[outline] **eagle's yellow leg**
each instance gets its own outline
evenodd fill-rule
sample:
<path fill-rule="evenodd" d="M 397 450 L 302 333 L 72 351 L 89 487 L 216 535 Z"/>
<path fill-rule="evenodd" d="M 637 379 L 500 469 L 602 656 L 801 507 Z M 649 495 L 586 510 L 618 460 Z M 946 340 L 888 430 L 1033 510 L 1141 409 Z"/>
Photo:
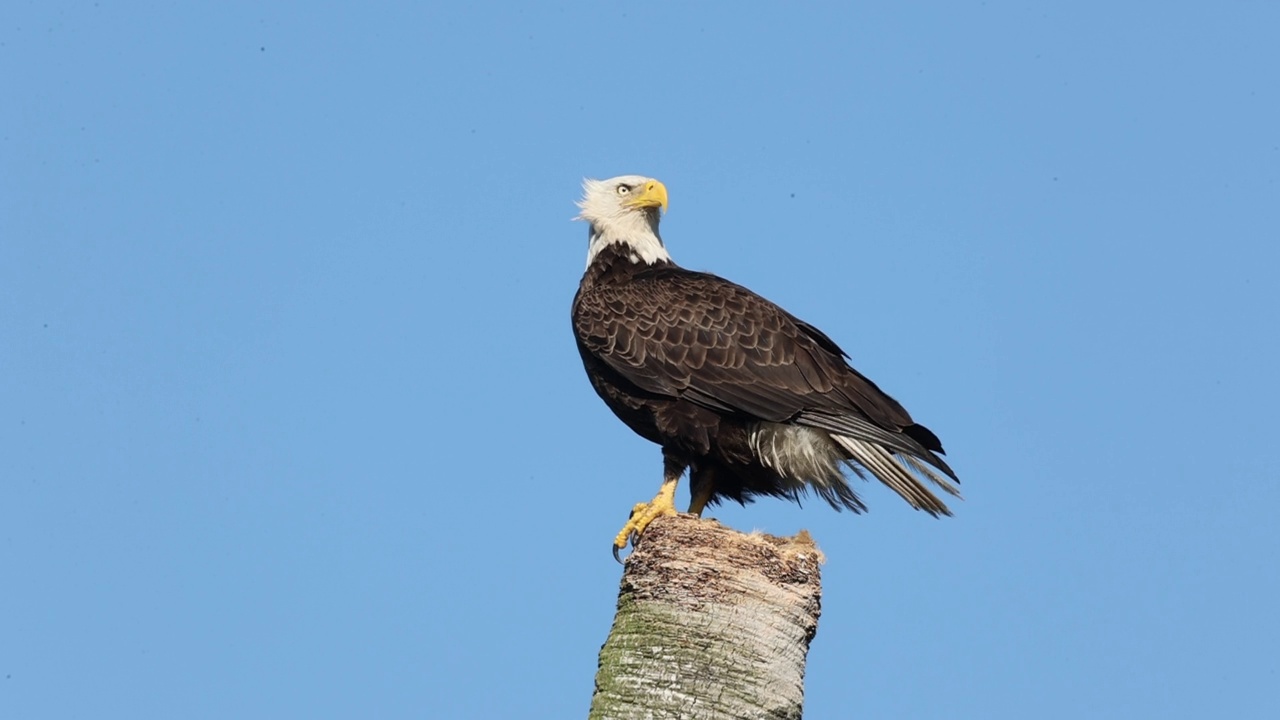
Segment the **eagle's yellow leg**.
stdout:
<path fill-rule="evenodd" d="M 664 453 L 664 481 L 658 493 L 651 502 L 635 504 L 628 520 L 616 537 L 613 544 L 613 552 L 616 560 L 619 556 L 619 551 L 626 547 L 629 542 L 634 543 L 652 521 L 660 517 L 677 515 L 674 500 L 679 479 L 685 468 L 684 464 Z"/>
<path fill-rule="evenodd" d="M 647 503 L 639 503 L 634 506 L 630 518 L 616 537 L 614 543 L 615 551 L 625 548 L 634 533 L 637 538 L 653 520 L 659 517 L 679 514 L 674 505 L 674 498 L 678 482 L 677 478 L 664 481 L 660 490 L 653 500 Z"/>

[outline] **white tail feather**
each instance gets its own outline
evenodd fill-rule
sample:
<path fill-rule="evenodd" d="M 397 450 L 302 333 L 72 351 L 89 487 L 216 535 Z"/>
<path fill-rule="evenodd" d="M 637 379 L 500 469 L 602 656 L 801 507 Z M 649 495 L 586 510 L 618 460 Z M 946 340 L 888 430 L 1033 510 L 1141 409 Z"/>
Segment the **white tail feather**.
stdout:
<path fill-rule="evenodd" d="M 950 494 L 960 496 L 956 488 L 927 468 L 915 458 L 900 454 L 893 454 L 880 445 L 856 438 L 835 434 L 830 437 L 848 452 L 847 463 L 856 471 L 855 463 L 868 471 L 883 483 L 892 489 L 914 507 L 934 515 L 952 515 L 946 505 L 929 491 L 912 471 L 918 472 L 927 479 L 937 484 Z"/>

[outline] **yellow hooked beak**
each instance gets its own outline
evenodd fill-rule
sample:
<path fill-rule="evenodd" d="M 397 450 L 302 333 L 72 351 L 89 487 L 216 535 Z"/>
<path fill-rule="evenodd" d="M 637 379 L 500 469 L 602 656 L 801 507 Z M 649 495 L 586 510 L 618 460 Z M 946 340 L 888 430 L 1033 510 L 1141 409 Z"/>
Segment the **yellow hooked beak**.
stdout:
<path fill-rule="evenodd" d="M 665 212 L 668 206 L 668 197 L 666 187 L 662 182 L 655 180 L 649 180 L 629 199 L 624 202 L 624 206 L 632 208 L 648 208 L 659 207 Z"/>

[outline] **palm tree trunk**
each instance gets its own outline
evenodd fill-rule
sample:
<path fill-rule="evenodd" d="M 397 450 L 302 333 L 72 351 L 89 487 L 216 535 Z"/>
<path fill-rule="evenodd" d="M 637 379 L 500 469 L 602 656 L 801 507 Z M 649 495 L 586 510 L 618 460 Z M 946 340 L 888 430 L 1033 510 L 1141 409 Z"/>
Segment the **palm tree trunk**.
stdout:
<path fill-rule="evenodd" d="M 802 716 L 804 667 L 809 644 L 815 634 L 820 610 L 820 553 L 806 531 L 791 539 L 736 532 L 711 521 L 682 516 L 659 518 L 648 527 L 637 549 L 626 561 L 613 628 L 601 651 L 589 720 L 674 719 L 689 720 L 798 719 Z"/>

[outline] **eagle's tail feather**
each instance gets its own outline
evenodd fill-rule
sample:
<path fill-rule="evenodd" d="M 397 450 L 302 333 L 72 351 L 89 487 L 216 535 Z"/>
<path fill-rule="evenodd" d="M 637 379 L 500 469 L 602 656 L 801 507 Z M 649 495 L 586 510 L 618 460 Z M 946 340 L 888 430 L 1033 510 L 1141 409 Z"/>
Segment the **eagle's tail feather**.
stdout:
<path fill-rule="evenodd" d="M 751 429 L 748 442 L 761 464 L 775 473 L 782 482 L 774 493 L 798 502 L 805 489 L 812 490 L 835 509 L 848 509 L 856 513 L 865 512 L 866 507 L 846 480 L 841 471 L 844 453 L 831 441 L 829 433 L 805 427 L 762 422 Z"/>
<path fill-rule="evenodd" d="M 857 466 L 864 468 L 906 500 L 912 506 L 935 516 L 952 514 L 945 504 L 926 488 L 916 473 L 937 484 L 950 494 L 960 496 L 955 487 L 921 462 L 919 458 L 903 453 L 893 453 L 881 445 L 858 438 L 832 433 L 831 437 L 850 454 L 846 463 L 857 472 Z"/>
<path fill-rule="evenodd" d="M 853 415 L 842 415 L 817 411 L 802 411 L 795 420 L 800 424 L 825 430 L 833 436 L 845 436 L 851 439 L 883 447 L 887 451 L 899 456 L 913 456 L 918 461 L 928 463 L 954 481 L 959 482 L 957 475 L 939 455 L 925 447 L 915 438 L 907 434 L 890 432 L 866 420 Z M 930 473 L 928 477 L 933 480 L 936 473 Z M 945 487 L 950 483 L 938 483 Z"/>
<path fill-rule="evenodd" d="M 951 496 L 963 499 L 959 489 L 947 479 L 938 474 L 935 469 L 914 455 L 902 453 L 895 453 L 893 457 L 917 473 L 925 477 L 941 488 Z"/>

